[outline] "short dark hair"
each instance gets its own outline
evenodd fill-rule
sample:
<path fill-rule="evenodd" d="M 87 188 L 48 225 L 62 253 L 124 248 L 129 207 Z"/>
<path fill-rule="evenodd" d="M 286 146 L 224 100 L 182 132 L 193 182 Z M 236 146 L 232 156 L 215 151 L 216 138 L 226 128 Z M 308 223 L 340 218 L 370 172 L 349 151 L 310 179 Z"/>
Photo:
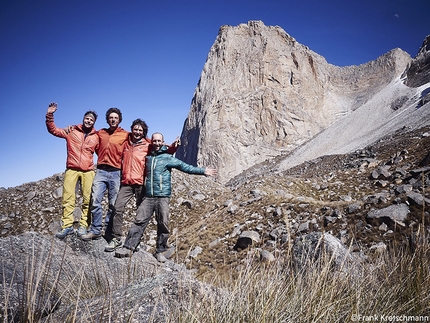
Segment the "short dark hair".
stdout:
<path fill-rule="evenodd" d="M 109 122 L 109 116 L 111 113 L 115 113 L 118 114 L 119 118 L 119 123 L 121 123 L 122 119 L 122 115 L 121 111 L 117 108 L 113 107 L 114 108 L 109 108 L 106 113 L 106 122 Z"/>
<path fill-rule="evenodd" d="M 147 136 L 148 131 L 148 127 L 145 121 L 142 120 L 138 118 L 133 121 L 131 127 L 131 131 L 133 130 L 134 126 L 139 125 L 143 128 L 143 137 L 146 138 Z"/>
<path fill-rule="evenodd" d="M 86 112 L 85 111 L 84 117 L 84 119 L 87 115 L 92 114 L 94 119 L 94 123 L 96 121 L 98 116 L 96 112 L 91 110 L 90 110 Z"/>

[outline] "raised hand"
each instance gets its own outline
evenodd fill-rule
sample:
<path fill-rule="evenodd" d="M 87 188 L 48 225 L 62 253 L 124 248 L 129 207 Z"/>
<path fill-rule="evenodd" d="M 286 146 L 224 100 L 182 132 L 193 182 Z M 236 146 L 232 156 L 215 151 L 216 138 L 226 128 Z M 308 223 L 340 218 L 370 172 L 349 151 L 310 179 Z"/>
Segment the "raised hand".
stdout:
<path fill-rule="evenodd" d="M 179 136 L 177 137 L 176 138 L 173 144 L 172 145 L 172 146 L 177 147 L 181 145 L 180 137 Z"/>
<path fill-rule="evenodd" d="M 47 113 L 54 113 L 57 109 L 57 103 L 53 102 L 51 102 L 48 107 Z"/>

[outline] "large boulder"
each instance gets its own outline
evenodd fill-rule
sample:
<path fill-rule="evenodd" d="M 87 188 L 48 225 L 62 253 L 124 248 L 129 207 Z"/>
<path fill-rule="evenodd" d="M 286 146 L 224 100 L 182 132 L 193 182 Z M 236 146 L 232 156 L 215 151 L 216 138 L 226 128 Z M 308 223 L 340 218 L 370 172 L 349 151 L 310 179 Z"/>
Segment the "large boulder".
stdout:
<path fill-rule="evenodd" d="M 361 264 L 362 259 L 350 251 L 339 239 L 328 233 L 318 232 L 314 232 L 297 237 L 294 242 L 292 250 L 293 252 L 293 261 L 296 267 L 301 270 L 305 270 L 317 264 L 330 264 L 334 268 L 341 270 L 356 270 Z"/>
<path fill-rule="evenodd" d="M 402 204 L 397 204 L 391 205 L 385 208 L 379 209 L 374 209 L 369 212 L 366 217 L 368 221 L 372 222 L 374 220 L 379 222 L 379 224 L 385 223 L 388 227 L 392 228 L 396 225 L 401 225 L 399 226 L 405 227 L 406 226 L 405 222 L 407 218 L 410 211 L 408 205 L 404 203 L 400 203 Z"/>
<path fill-rule="evenodd" d="M 200 282 L 183 266 L 169 261 L 165 264 L 161 264 L 150 254 L 141 250 L 133 254 L 131 258 L 117 259 L 111 253 L 103 252 L 106 242 L 102 239 L 85 243 L 72 234 L 63 241 L 32 232 L 20 235 L 0 238 L 0 299 L 5 301 L 0 303 L 0 318 L 3 313 L 8 313 L 8 317 L 3 319 L 9 322 L 38 321 L 44 318 L 49 322 L 66 322 L 71 320 L 79 322 L 88 321 L 104 322 L 111 321 L 121 322 L 125 321 L 150 322 L 154 318 L 158 321 L 165 321 L 172 309 L 184 308 L 189 302 L 190 297 L 212 298 L 219 294 L 214 287 Z"/>

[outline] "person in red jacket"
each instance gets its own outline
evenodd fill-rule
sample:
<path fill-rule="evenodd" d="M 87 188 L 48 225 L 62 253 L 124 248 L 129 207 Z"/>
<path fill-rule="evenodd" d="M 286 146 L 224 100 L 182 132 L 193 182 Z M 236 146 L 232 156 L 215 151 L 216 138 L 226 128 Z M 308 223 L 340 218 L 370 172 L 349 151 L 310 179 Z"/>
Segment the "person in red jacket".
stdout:
<path fill-rule="evenodd" d="M 97 133 L 99 138 L 99 145 L 96 151 L 98 158 L 96 174 L 92 186 L 92 201 L 91 208 L 92 222 L 89 230 L 87 234 L 81 235 L 81 240 L 88 241 L 94 239 L 99 239 L 102 235 L 103 223 L 103 214 L 102 201 L 106 190 L 108 194 L 108 210 L 105 219 L 105 226 L 108 226 L 112 214 L 114 210 L 114 206 L 120 187 L 121 163 L 123 149 L 128 137 L 129 132 L 118 126 L 122 120 L 122 112 L 117 108 L 110 108 L 106 113 L 106 118 L 109 128 L 100 129 Z"/>
<path fill-rule="evenodd" d="M 61 128 L 57 128 L 54 122 L 54 114 L 57 109 L 57 104 L 53 102 L 49 104 L 46 116 L 46 124 L 48 132 L 57 137 L 66 139 L 67 147 L 67 154 L 66 169 L 64 177 L 62 201 L 63 212 L 61 220 L 62 230 L 56 234 L 57 238 L 63 239 L 67 236 L 75 232 L 73 225 L 74 221 L 74 214 L 76 199 L 76 186 L 79 180 L 81 188 L 83 200 L 82 207 L 82 212 L 77 233 L 80 236 L 86 233 L 86 229 L 88 225 L 88 220 L 90 200 L 92 183 L 95 175 L 93 157 L 99 143 L 99 138 L 94 128 L 97 115 L 94 111 L 88 111 L 84 114 L 83 123 L 72 127 L 72 131 L 67 132 Z"/>
<path fill-rule="evenodd" d="M 122 157 L 121 182 L 119 192 L 114 207 L 114 212 L 112 215 L 112 225 L 105 234 L 109 242 L 108 246 L 104 250 L 108 252 L 113 251 L 121 244 L 120 238 L 122 234 L 123 213 L 126 205 L 134 195 L 137 207 L 139 206 L 141 198 L 141 194 L 143 183 L 143 173 L 144 161 L 148 151 L 150 142 L 146 139 L 148 130 L 147 124 L 140 119 L 135 119 L 131 126 L 131 133 L 129 133 L 128 140 L 125 142 Z"/>
<path fill-rule="evenodd" d="M 112 221 L 112 227 L 105 235 L 109 242 L 105 249 L 106 252 L 111 252 L 121 245 L 122 230 L 123 222 L 123 215 L 125 206 L 134 195 L 136 202 L 136 207 L 139 207 L 142 198 L 141 195 L 143 185 L 145 169 L 145 159 L 147 155 L 152 149 L 151 140 L 147 138 L 148 128 L 147 124 L 140 119 L 135 119 L 131 126 L 131 132 L 127 141 L 124 145 L 122 157 L 122 173 L 120 189 L 115 203 Z M 180 143 L 179 136 L 172 145 L 170 145 L 167 152 L 171 154 L 175 153 Z"/>

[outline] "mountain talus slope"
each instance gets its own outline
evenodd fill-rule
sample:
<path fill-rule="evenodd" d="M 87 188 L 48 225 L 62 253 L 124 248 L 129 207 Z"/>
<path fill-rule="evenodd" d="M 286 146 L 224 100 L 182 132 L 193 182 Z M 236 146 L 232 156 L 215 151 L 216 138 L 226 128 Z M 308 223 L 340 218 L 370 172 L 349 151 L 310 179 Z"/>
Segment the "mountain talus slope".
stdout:
<path fill-rule="evenodd" d="M 311 160 L 320 156 L 334 154 L 344 154 L 362 148 L 403 127 L 410 129 L 416 129 L 428 125 L 430 120 L 430 109 L 428 105 L 420 106 L 420 102 L 424 93 L 428 88 L 428 84 L 417 88 L 410 88 L 404 85 L 400 79 L 398 78 L 389 85 L 375 95 L 367 102 L 353 112 L 347 117 L 341 119 L 329 127 L 300 147 L 295 150 L 279 164 L 279 170 L 284 170 L 299 164 L 307 160 Z M 395 104 L 399 101 L 399 105 Z"/>

